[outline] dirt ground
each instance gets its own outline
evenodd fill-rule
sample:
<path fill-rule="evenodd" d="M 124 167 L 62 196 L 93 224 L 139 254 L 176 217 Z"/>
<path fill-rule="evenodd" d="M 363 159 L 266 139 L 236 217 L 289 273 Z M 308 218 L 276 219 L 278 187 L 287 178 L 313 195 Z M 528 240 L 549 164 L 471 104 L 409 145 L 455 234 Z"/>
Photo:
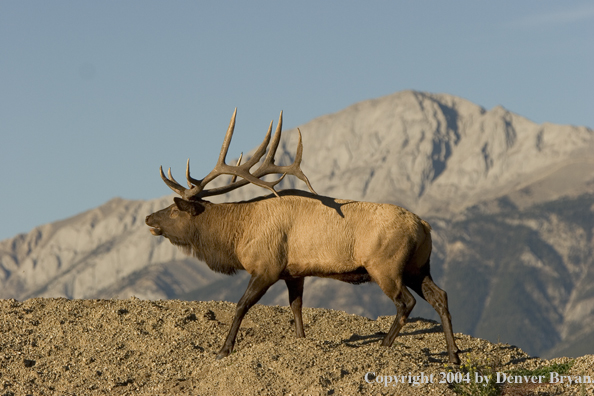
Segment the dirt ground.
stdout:
<path fill-rule="evenodd" d="M 215 356 L 223 342 L 234 314 L 235 304 L 222 302 L 149 301 L 132 298 L 128 300 L 72 300 L 62 299 L 0 300 L 0 395 L 326 395 L 455 395 L 454 389 L 447 382 L 448 369 L 452 370 L 451 378 L 460 369 L 448 367 L 444 336 L 438 323 L 421 319 L 410 319 L 391 349 L 378 345 L 391 324 L 393 317 L 382 317 L 375 320 L 326 309 L 304 309 L 306 339 L 297 339 L 294 334 L 292 315 L 289 308 L 257 305 L 248 312 L 240 330 L 234 352 L 227 358 L 215 361 Z M 516 347 L 456 334 L 462 360 L 492 366 L 502 372 L 515 368 L 534 368 L 570 361 L 566 358 L 547 361 L 530 357 Z M 564 384 L 554 385 L 505 386 L 504 393 L 510 395 L 547 394 L 594 394 L 593 384 Z M 577 358 L 569 374 L 594 379 L 594 355 Z M 410 383 L 423 375 L 432 382 L 416 385 Z"/>

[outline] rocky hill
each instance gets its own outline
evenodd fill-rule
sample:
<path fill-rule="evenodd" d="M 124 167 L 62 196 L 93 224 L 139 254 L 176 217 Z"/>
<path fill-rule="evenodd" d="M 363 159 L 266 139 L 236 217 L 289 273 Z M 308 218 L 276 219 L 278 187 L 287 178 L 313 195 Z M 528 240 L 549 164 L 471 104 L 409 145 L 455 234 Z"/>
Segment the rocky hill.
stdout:
<path fill-rule="evenodd" d="M 222 302 L 153 301 L 133 299 L 123 300 L 70 300 L 60 299 L 0 300 L 0 337 L 2 395 L 42 395 L 246 395 L 439 395 L 474 394 L 484 388 L 476 377 L 492 375 L 489 389 L 500 391 L 502 395 L 552 394 L 574 395 L 591 394 L 594 390 L 594 356 L 589 355 L 573 360 L 562 358 L 550 361 L 530 357 L 520 349 L 506 344 L 497 344 L 458 333 L 456 337 L 463 361 L 463 367 L 448 366 L 444 337 L 439 324 L 422 319 L 410 319 L 391 349 L 378 345 L 393 321 L 393 317 L 382 317 L 374 320 L 333 310 L 308 308 L 304 310 L 305 339 L 295 338 L 290 308 L 255 305 L 242 323 L 234 353 L 220 361 L 214 359 L 225 337 L 235 310 L 235 304 Z M 553 381 L 564 376 L 563 383 L 549 384 L 553 372 Z M 577 379 L 591 383 L 575 383 Z"/>
<path fill-rule="evenodd" d="M 338 197 L 392 203 L 406 207 L 430 221 L 434 229 L 434 249 L 431 268 L 437 283 L 448 291 L 455 331 L 518 345 L 530 353 L 543 356 L 580 355 L 594 352 L 592 325 L 594 307 L 593 266 L 594 156 L 594 131 L 584 127 L 537 124 L 499 107 L 489 110 L 454 96 L 407 91 L 360 103 L 335 114 L 320 117 L 300 127 L 304 141 L 304 159 L 302 167 L 319 193 Z M 170 204 L 171 196 L 151 201 L 128 201 L 116 198 L 102 206 L 63 221 L 37 227 L 29 233 L 0 242 L 0 298 L 63 297 L 74 298 L 126 298 L 132 295 L 145 299 L 174 298 L 237 301 L 245 288 L 247 276 L 224 277 L 186 256 L 162 239 L 150 236 L 144 222 L 145 216 Z M 331 280 L 314 278 L 306 280 L 305 306 L 333 308 L 373 318 L 394 313 L 395 307 L 374 284 L 352 286 Z M 277 163 L 291 162 L 296 147 L 296 131 L 286 130 L 277 155 Z M 286 305 L 285 285 L 277 284 L 264 296 L 262 303 Z M 258 187 L 246 187 L 221 198 L 230 201 L 240 200 L 264 193 Z M 412 315 L 436 318 L 430 306 L 419 303 Z M 301 182 L 287 178 L 281 186 L 302 188 Z M 183 158 L 178 166 L 173 166 L 173 172 L 183 178 Z M 240 117 L 236 133 L 241 133 Z M 156 174 L 154 183 L 162 183 Z"/>

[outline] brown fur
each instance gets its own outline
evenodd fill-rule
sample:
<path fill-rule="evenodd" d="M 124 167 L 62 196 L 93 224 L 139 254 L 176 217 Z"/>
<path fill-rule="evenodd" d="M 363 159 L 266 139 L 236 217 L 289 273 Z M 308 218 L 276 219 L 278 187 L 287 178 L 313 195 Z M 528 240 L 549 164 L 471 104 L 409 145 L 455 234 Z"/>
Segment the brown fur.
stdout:
<path fill-rule="evenodd" d="M 167 237 L 174 244 L 185 248 L 215 271 L 230 274 L 244 269 L 252 275 L 247 291 L 238 304 L 237 313 L 226 341 L 218 356 L 227 356 L 232 350 L 239 325 L 245 313 L 266 291 L 271 285 L 281 279 L 287 283 L 290 301 L 295 317 L 297 336 L 304 336 L 301 315 L 301 305 L 304 276 L 328 277 L 352 283 L 376 282 L 395 303 L 398 310 L 396 319 L 382 344 L 390 347 L 416 302 L 408 290 L 407 285 L 432 304 L 441 316 L 447 343 L 450 363 L 459 363 L 458 352 L 452 333 L 446 294 L 433 283 L 429 271 L 429 259 L 432 247 L 430 225 L 411 212 L 394 205 L 334 199 L 295 190 L 279 192 L 281 198 L 267 196 L 244 202 L 216 204 L 205 201 L 192 201 L 176 198 L 174 204 L 147 217 L 146 222 L 153 234 Z"/>

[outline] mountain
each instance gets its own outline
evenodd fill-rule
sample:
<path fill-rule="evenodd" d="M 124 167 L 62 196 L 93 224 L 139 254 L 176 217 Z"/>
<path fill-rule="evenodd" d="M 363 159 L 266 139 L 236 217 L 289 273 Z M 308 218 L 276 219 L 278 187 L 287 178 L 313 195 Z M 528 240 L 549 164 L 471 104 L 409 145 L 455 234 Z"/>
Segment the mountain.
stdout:
<path fill-rule="evenodd" d="M 448 292 L 455 331 L 518 345 L 531 354 L 551 356 L 594 353 L 592 338 L 594 303 L 593 271 L 594 229 L 594 131 L 585 127 L 536 124 L 499 106 L 489 110 L 451 95 L 405 91 L 381 98 L 362 102 L 302 125 L 304 156 L 302 167 L 318 193 L 343 198 L 391 203 L 406 207 L 429 221 L 434 229 L 432 272 L 437 284 Z M 31 297 L 106 298 L 135 296 L 148 299 L 176 298 L 237 301 L 248 283 L 246 274 L 228 277 L 213 273 L 205 265 L 183 255 L 167 241 L 150 235 L 144 223 L 145 216 L 170 204 L 172 196 L 150 201 L 112 200 L 102 206 L 66 220 L 38 227 L 28 233 L 0 242 L 0 298 L 26 299 Z M 333 308 L 371 317 L 395 314 L 394 306 L 375 284 L 353 286 L 327 279 L 307 279 L 304 298 L 305 306 Z M 277 152 L 277 164 L 292 162 L 297 141 L 296 130 L 286 130 Z M 236 201 L 267 193 L 259 187 L 247 186 L 217 200 Z M 287 296 L 283 283 L 271 288 L 261 302 L 286 305 Z M 437 319 L 431 307 L 420 301 L 412 315 Z M 286 177 L 280 188 L 305 188 L 301 181 Z M 216 179 L 216 186 L 227 181 Z"/>

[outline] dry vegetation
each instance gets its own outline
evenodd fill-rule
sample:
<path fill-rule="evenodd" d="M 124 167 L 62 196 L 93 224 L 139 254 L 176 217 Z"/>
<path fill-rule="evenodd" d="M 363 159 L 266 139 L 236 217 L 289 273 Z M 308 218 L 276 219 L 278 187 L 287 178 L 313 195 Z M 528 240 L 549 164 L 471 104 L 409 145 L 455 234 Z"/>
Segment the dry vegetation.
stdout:
<path fill-rule="evenodd" d="M 439 373 L 446 371 L 447 356 L 444 338 L 439 323 L 411 318 L 391 349 L 378 346 L 392 322 L 392 317 L 382 317 L 375 321 L 342 312 L 322 309 L 304 309 L 306 339 L 295 339 L 291 313 L 287 307 L 255 306 L 249 311 L 241 327 L 234 353 L 221 361 L 214 358 L 225 337 L 235 309 L 235 304 L 219 302 L 147 301 L 138 299 L 109 300 L 31 299 L 26 301 L 0 300 L 0 395 L 96 395 L 100 394 L 131 395 L 141 394 L 212 395 L 318 395 L 387 394 L 410 395 L 455 395 L 454 389 L 446 384 L 433 383 L 420 386 L 367 383 L 365 377 L 367 371 L 382 375 L 434 374 L 435 382 L 439 381 Z M 528 356 L 518 348 L 456 334 L 462 358 L 485 364 L 496 364 L 498 372 L 521 368 L 535 369 L 553 363 Z M 572 385 L 507 387 L 502 390 L 507 394 L 593 394 L 593 386 Z M 593 375 L 594 356 L 586 356 L 576 360 L 571 369 L 571 375 Z M 556 359 L 555 363 L 564 363 L 569 359 Z"/>

